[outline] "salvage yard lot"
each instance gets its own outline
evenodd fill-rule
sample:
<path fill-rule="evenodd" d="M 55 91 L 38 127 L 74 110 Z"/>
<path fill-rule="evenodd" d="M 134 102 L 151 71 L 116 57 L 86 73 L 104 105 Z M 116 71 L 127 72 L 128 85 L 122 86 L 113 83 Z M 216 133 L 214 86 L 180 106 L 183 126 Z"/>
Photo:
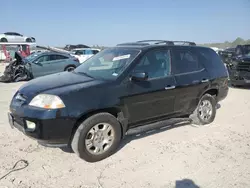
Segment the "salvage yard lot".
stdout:
<path fill-rule="evenodd" d="M 56 187 L 65 188 L 73 187 L 78 188 L 119 188 L 123 187 L 134 188 L 144 187 L 147 188 L 188 188 L 193 187 L 176 185 L 176 181 L 180 181 L 184 179 L 190 179 L 198 186 L 209 188 L 224 188 L 232 187 L 243 188 L 250 187 L 250 126 L 249 122 L 250 110 L 250 89 L 239 89 L 231 88 L 228 97 L 220 103 L 220 107 L 217 112 L 217 116 L 214 122 L 208 126 L 198 128 L 190 125 L 169 127 L 171 121 L 155 124 L 156 127 L 162 127 L 164 128 L 147 131 L 138 129 L 135 133 L 131 134 L 123 141 L 121 149 L 112 156 L 100 162 L 92 164 L 84 161 L 79 158 L 74 154 L 65 152 L 60 149 L 50 148 L 46 148 L 37 144 L 34 140 L 28 138 L 15 129 L 11 129 L 7 120 L 7 116 L 8 106 L 12 96 L 15 92 L 23 83 L 16 83 L 6 84 L 0 83 L 1 92 L 0 99 L 0 179 L 4 174 L 8 173 L 17 160 L 23 159 L 29 161 L 29 166 L 23 170 L 14 172 L 0 180 L 0 187 L 37 188 L 43 187 L 44 188 Z M 2 65 L 0 69 L 4 69 Z"/>

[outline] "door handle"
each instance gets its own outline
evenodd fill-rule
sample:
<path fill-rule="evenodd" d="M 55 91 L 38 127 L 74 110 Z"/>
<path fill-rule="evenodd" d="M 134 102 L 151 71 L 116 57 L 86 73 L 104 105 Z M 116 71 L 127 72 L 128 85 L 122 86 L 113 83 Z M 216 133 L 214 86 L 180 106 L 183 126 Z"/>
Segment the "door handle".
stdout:
<path fill-rule="evenodd" d="M 165 90 L 174 89 L 176 87 L 174 86 L 169 86 L 165 87 Z"/>
<path fill-rule="evenodd" d="M 204 83 L 210 81 L 207 79 L 202 79 L 201 82 Z"/>

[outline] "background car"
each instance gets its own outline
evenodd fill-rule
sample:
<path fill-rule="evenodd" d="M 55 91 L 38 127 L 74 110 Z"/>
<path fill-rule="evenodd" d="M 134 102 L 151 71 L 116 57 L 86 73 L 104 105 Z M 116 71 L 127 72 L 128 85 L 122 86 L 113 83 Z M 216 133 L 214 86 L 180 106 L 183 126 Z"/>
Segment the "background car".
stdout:
<path fill-rule="evenodd" d="M 100 49 L 92 48 L 79 48 L 72 50 L 73 53 L 72 54 L 73 56 L 78 58 L 80 63 L 82 63 L 94 55 L 100 52 Z"/>
<path fill-rule="evenodd" d="M 69 44 L 67 45 L 62 49 L 70 51 L 77 48 L 91 48 L 89 46 L 82 44 L 80 44 L 74 45 Z"/>
<path fill-rule="evenodd" d="M 71 71 L 73 70 L 80 65 L 79 61 L 78 59 L 67 54 L 52 52 L 39 52 L 31 55 L 23 59 L 23 60 L 26 64 L 26 68 L 31 72 L 33 78 L 39 77 L 64 71 Z"/>
<path fill-rule="evenodd" d="M 36 42 L 36 39 L 33 37 L 24 36 L 24 35 L 14 32 L 6 32 L 2 34 L 0 34 L 0 42 Z"/>

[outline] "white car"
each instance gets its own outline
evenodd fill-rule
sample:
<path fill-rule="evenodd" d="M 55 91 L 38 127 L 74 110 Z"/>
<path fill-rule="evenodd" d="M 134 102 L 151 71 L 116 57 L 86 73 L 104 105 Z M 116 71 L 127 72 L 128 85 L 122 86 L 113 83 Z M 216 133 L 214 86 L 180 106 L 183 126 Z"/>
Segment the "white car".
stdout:
<path fill-rule="evenodd" d="M 14 32 L 5 32 L 7 33 L 0 34 L 0 43 L 3 42 L 21 42 L 19 43 L 24 42 L 36 42 L 36 39 L 34 37 L 30 37 L 24 36 L 18 33 Z"/>
<path fill-rule="evenodd" d="M 94 55 L 100 52 L 100 49 L 92 48 L 77 48 L 72 50 L 72 55 L 77 58 L 78 58 L 79 62 L 82 63 Z"/>

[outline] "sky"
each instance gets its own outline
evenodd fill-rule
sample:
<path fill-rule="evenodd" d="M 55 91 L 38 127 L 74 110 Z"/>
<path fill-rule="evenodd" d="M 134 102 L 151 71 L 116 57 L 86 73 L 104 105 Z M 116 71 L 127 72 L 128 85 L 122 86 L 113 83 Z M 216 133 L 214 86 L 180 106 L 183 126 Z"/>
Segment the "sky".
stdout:
<path fill-rule="evenodd" d="M 37 44 L 41 45 L 62 46 L 69 44 L 79 44 L 94 45 L 113 46 L 119 43 L 150 39 L 181 40 L 186 40 L 193 41 L 197 43 L 206 43 L 232 41 L 239 37 L 246 39 L 250 39 L 250 0 L 95 0 L 26 0 L 1 0 L 0 7 L 0 33 L 9 31 L 18 32 L 24 35 L 33 36 L 37 39 Z"/>

